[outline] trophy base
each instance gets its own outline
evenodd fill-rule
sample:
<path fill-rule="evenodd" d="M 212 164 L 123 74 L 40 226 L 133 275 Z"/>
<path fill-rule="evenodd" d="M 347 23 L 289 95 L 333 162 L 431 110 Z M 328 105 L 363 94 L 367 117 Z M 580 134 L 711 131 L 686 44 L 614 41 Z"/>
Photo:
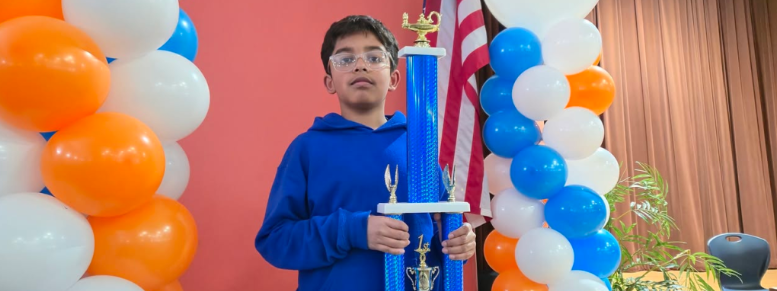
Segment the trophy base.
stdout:
<path fill-rule="evenodd" d="M 418 213 L 464 213 L 470 211 L 470 205 L 466 202 L 448 202 L 440 201 L 442 202 L 426 203 L 382 203 L 378 204 L 378 213 L 385 214 L 395 214 Z"/>
<path fill-rule="evenodd" d="M 437 56 L 438 58 L 442 58 L 446 56 L 446 52 L 445 48 L 431 47 L 417 47 L 407 46 L 409 47 L 404 47 L 400 50 L 398 54 L 399 58 L 403 58 L 408 55 L 424 55 Z"/>

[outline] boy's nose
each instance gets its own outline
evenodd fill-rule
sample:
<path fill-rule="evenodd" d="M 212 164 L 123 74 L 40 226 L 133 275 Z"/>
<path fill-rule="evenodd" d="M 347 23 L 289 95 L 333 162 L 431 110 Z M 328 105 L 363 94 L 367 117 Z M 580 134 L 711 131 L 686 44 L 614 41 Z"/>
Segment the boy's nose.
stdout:
<path fill-rule="evenodd" d="M 366 63 L 362 57 L 358 57 L 355 64 L 354 70 L 357 71 L 362 70 L 367 71 L 367 67 Z"/>

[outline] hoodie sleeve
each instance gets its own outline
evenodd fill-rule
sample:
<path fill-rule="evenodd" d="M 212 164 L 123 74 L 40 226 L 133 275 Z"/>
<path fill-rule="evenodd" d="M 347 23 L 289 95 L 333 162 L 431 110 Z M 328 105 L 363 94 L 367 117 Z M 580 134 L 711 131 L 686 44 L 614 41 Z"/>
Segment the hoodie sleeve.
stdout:
<path fill-rule="evenodd" d="M 307 183 L 307 160 L 301 139 L 297 138 L 289 147 L 279 167 L 270 193 L 264 221 L 255 239 L 255 249 L 271 264 L 280 269 L 301 270 L 314 269 L 328 266 L 345 257 L 352 248 L 367 249 L 367 223 L 369 212 L 351 212 L 341 209 L 329 215 L 323 216 L 310 216 L 306 199 Z"/>

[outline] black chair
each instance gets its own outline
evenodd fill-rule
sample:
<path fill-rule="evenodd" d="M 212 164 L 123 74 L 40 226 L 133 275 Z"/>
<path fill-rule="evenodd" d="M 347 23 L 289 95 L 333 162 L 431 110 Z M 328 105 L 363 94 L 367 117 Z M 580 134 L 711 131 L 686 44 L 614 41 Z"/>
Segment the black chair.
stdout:
<path fill-rule="evenodd" d="M 734 290 L 761 291 L 767 291 L 769 290 L 761 286 L 761 282 L 768 268 L 770 260 L 770 247 L 767 241 L 761 238 L 747 234 L 737 233 L 725 233 L 716 236 L 710 239 L 707 244 L 709 254 L 721 259 L 727 267 L 739 273 L 739 278 L 722 274 L 720 276 L 720 286 L 723 291 Z"/>

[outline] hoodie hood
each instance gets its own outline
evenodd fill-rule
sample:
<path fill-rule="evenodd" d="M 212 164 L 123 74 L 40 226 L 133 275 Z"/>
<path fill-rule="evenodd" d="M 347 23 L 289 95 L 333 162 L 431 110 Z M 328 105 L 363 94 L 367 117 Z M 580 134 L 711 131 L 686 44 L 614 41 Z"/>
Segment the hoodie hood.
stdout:
<path fill-rule="evenodd" d="M 384 131 L 398 128 L 405 129 L 406 127 L 406 117 L 400 111 L 396 111 L 393 115 L 386 116 L 387 122 L 375 130 L 367 126 L 347 119 L 336 113 L 332 113 L 328 114 L 323 117 L 316 117 L 313 124 L 310 129 L 312 131 L 341 131 L 354 130 L 372 132 Z"/>

